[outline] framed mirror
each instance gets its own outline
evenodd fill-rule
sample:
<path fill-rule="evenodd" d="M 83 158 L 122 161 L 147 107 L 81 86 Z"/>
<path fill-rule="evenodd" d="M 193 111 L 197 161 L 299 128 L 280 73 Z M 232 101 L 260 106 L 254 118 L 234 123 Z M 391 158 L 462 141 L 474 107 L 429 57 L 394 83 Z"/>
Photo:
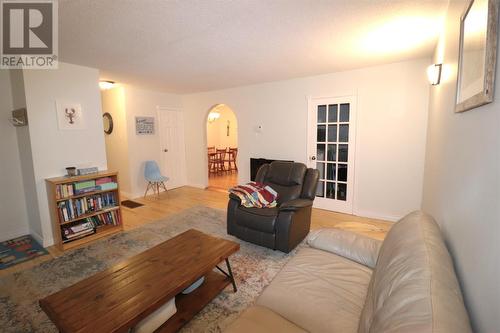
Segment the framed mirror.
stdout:
<path fill-rule="evenodd" d="M 498 9 L 498 0 L 471 0 L 461 18 L 459 58 L 456 100 L 455 112 L 463 112 L 477 107 L 492 102 L 494 97 L 494 87 L 497 45 Z"/>
<path fill-rule="evenodd" d="M 113 129 L 113 121 L 112 117 L 110 113 L 107 112 L 103 114 L 103 122 L 104 132 L 109 135 L 110 134 L 112 133 Z"/>

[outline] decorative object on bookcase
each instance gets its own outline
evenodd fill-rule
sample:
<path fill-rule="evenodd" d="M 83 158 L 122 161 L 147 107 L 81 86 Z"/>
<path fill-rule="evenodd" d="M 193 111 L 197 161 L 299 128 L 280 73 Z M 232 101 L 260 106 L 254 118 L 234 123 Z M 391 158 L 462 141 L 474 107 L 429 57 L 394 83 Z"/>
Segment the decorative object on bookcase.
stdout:
<path fill-rule="evenodd" d="M 56 101 L 56 106 L 58 126 L 59 130 L 81 130 L 86 128 L 85 125 L 82 109 L 80 104 L 74 103 L 69 103 L 61 101 Z"/>
<path fill-rule="evenodd" d="M 93 174 L 70 177 L 61 177 L 46 179 L 53 227 L 54 240 L 61 250 L 66 250 L 101 237 L 106 236 L 123 229 L 119 195 L 118 172 L 101 171 Z"/>
<path fill-rule="evenodd" d="M 76 167 L 66 167 L 67 175 L 68 177 L 72 177 L 77 175 L 76 171 Z"/>
<path fill-rule="evenodd" d="M 78 171 L 78 175 L 86 175 L 93 174 L 98 172 L 98 168 L 96 167 L 91 167 L 87 168 L 80 168 L 76 171 Z"/>

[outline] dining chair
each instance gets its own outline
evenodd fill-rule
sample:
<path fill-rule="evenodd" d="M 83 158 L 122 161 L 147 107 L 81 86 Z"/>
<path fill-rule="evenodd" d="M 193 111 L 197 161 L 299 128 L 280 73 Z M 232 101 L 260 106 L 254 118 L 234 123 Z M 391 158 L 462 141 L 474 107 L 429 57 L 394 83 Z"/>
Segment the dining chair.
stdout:
<path fill-rule="evenodd" d="M 208 165 L 209 175 L 218 173 L 218 154 L 215 152 L 209 152 L 208 155 Z"/>
<path fill-rule="evenodd" d="M 219 173 L 226 171 L 225 165 L 225 161 L 227 150 L 226 148 L 222 149 L 216 149 L 217 157 L 217 169 Z"/>
<path fill-rule="evenodd" d="M 224 161 L 228 163 L 228 171 L 238 171 L 237 165 L 236 162 L 238 152 L 238 148 L 231 148 L 231 146 L 228 150 L 228 156 L 226 160 Z"/>
<path fill-rule="evenodd" d="M 167 177 L 162 175 L 159 167 L 156 161 L 145 161 L 145 167 L 144 176 L 148 184 L 144 196 L 145 198 L 150 188 L 154 190 L 152 191 L 157 194 L 157 197 L 159 197 L 160 187 L 162 187 L 166 193 L 168 191 L 164 182 L 168 181 L 170 179 Z"/>

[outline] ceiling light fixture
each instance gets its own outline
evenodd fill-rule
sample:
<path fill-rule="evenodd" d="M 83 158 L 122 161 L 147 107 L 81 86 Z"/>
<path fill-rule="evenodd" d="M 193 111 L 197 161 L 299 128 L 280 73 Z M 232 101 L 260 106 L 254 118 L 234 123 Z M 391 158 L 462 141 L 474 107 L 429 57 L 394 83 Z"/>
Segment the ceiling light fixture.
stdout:
<path fill-rule="evenodd" d="M 432 85 L 436 85 L 440 84 L 441 79 L 442 65 L 443 64 L 433 64 L 427 68 L 427 74 L 429 82 Z"/>
<path fill-rule="evenodd" d="M 99 86 L 101 90 L 107 90 L 113 88 L 115 85 L 115 81 L 103 80 L 99 82 Z"/>
<path fill-rule="evenodd" d="M 220 118 L 220 113 L 216 111 L 211 111 L 208 116 L 208 120 L 210 124 L 211 123 Z"/>

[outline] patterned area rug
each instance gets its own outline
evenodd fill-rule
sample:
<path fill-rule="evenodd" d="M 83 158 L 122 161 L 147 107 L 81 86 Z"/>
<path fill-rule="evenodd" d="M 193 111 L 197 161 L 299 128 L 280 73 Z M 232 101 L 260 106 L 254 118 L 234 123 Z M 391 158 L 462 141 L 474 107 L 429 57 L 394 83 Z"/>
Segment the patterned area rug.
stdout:
<path fill-rule="evenodd" d="M 35 258 L 44 255 L 48 254 L 48 252 L 29 235 L 20 237 L 6 241 L 0 243 L 0 269 L 5 269 L 11 267 L 15 265 Z"/>
<path fill-rule="evenodd" d="M 121 233 L 95 242 L 83 248 L 67 252 L 62 256 L 43 263 L 30 269 L 0 278 L 0 332 L 56 332 L 58 331 L 38 305 L 38 300 L 46 296 L 71 285 L 108 267 L 158 244 L 190 228 L 194 228 L 209 234 L 237 241 L 241 244 L 241 250 L 231 257 L 231 263 L 238 286 L 238 293 L 233 293 L 230 285 L 183 328 L 182 332 L 219 332 L 237 317 L 240 312 L 253 303 L 256 298 L 295 252 L 287 254 L 267 249 L 238 240 L 226 234 L 226 215 L 224 211 L 205 207 L 196 207 L 184 211 L 167 219 L 154 222 L 128 232 Z"/>

